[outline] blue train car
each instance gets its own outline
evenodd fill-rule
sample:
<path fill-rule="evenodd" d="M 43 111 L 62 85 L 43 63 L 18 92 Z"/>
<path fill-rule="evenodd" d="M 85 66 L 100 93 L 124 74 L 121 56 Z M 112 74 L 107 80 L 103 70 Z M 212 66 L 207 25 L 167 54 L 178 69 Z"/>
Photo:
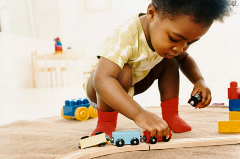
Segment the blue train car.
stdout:
<path fill-rule="evenodd" d="M 112 133 L 112 137 L 110 141 L 116 146 L 121 147 L 125 145 L 138 145 L 140 143 L 141 139 L 140 131 L 122 131 L 118 132 L 114 132 Z"/>

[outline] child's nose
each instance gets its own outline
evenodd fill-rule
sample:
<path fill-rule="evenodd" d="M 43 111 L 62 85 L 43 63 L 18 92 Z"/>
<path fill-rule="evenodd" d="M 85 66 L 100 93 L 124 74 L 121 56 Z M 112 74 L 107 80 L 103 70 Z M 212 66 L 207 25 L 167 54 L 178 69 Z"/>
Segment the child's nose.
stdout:
<path fill-rule="evenodd" d="M 177 52 L 177 54 L 180 54 L 186 51 L 187 47 L 187 43 L 182 44 L 184 45 L 175 46 L 171 49 Z"/>

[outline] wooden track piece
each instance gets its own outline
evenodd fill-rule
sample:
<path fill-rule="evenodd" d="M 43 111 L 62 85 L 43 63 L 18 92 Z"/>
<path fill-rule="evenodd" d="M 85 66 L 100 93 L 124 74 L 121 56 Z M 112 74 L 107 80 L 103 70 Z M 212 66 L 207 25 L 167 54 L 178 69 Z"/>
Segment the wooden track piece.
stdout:
<path fill-rule="evenodd" d="M 133 145 L 125 145 L 122 147 L 118 147 L 111 144 L 109 144 L 103 147 L 93 147 L 85 149 L 83 149 L 76 151 L 73 152 L 56 158 L 57 159 L 76 159 L 80 158 L 83 159 L 87 159 L 102 156 L 111 154 L 124 152 L 137 151 L 141 151 L 146 150 L 144 151 L 149 151 L 149 144 L 145 143 L 140 143 L 142 144 L 131 146 Z"/>
<path fill-rule="evenodd" d="M 139 143 L 141 144 L 133 146 L 129 145 L 126 145 L 122 147 L 118 147 L 114 146 L 111 144 L 107 144 L 106 146 L 102 147 L 93 147 L 81 150 L 75 151 L 71 153 L 55 158 L 58 159 L 79 159 L 79 158 L 83 159 L 87 159 L 111 154 L 124 152 L 131 151 L 136 151 L 143 150 L 147 151 L 157 149 L 179 148 L 190 147 L 210 146 L 217 145 L 219 145 L 240 144 L 240 135 L 233 135 L 229 136 L 219 137 L 203 138 L 199 138 L 191 139 L 193 138 L 185 139 L 173 139 L 168 142 L 159 142 L 155 144 Z"/>
<path fill-rule="evenodd" d="M 166 143 L 160 143 L 160 142 L 154 145 L 150 145 L 150 150 L 155 149 L 162 149 L 175 148 L 192 147 L 208 146 L 219 145 L 237 144 L 238 144 L 238 140 L 240 139 L 240 134 L 239 136 L 229 137 L 222 137 L 204 138 L 200 138 L 190 139 L 192 138 L 186 139 L 173 139 Z"/>
<path fill-rule="evenodd" d="M 145 143 L 141 143 L 138 145 L 133 145 L 135 146 L 129 145 L 124 145 L 123 147 L 119 147 L 111 145 L 105 145 L 107 146 L 103 150 L 97 149 L 99 150 L 92 153 L 90 153 L 90 158 L 94 158 L 95 157 L 107 155 L 111 154 L 124 152 L 139 151 L 143 151 L 143 150 L 147 151 L 151 150 L 149 148 L 149 144 Z"/>

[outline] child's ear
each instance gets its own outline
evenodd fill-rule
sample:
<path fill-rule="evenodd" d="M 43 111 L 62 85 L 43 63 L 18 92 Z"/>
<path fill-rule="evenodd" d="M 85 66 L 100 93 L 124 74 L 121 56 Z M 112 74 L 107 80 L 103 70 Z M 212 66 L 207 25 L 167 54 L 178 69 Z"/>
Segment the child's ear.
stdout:
<path fill-rule="evenodd" d="M 154 5 L 152 3 L 150 4 L 149 5 L 147 9 L 147 18 L 149 22 L 152 22 L 155 17 L 157 13 L 157 11 Z"/>

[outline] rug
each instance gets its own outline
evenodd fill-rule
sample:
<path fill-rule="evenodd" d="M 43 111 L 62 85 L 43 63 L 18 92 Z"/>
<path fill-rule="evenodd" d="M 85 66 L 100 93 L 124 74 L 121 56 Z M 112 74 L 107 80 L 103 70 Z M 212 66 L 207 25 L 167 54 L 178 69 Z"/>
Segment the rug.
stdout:
<path fill-rule="evenodd" d="M 0 127 L 0 158 L 7 159 L 39 159 L 37 158 L 48 159 L 58 157 L 65 154 L 78 150 L 78 146 L 79 139 L 83 136 L 90 135 L 96 125 L 97 119 L 89 119 L 86 121 L 78 121 L 73 119 L 69 120 L 63 118 L 59 115 L 54 117 L 45 118 L 31 121 L 17 121 Z M 190 158 L 199 158 L 210 159 L 214 158 L 221 159 L 223 158 L 240 159 L 240 144 L 236 145 L 213 146 L 205 147 L 183 148 L 161 150 L 141 151 L 127 152 L 114 154 L 98 157 L 100 159 L 105 159 L 136 158 L 140 159 L 149 158 L 153 159 L 164 158 L 162 159 L 169 158 L 183 159 Z M 234 135 L 236 134 L 218 134 L 218 121 L 223 121 L 228 120 L 228 113 L 229 111 L 227 106 L 210 106 L 204 109 L 195 109 L 189 105 L 180 106 L 180 116 L 192 126 L 192 131 L 178 134 L 174 133 L 173 132 L 172 139 L 187 138 L 202 138 L 209 137 Z M 134 122 L 119 114 L 118 121 L 117 131 L 142 130 L 135 125 Z M 149 107 L 145 109 L 160 115 L 161 111 L 160 107 Z M 236 135 L 240 135 L 238 132 Z"/>

